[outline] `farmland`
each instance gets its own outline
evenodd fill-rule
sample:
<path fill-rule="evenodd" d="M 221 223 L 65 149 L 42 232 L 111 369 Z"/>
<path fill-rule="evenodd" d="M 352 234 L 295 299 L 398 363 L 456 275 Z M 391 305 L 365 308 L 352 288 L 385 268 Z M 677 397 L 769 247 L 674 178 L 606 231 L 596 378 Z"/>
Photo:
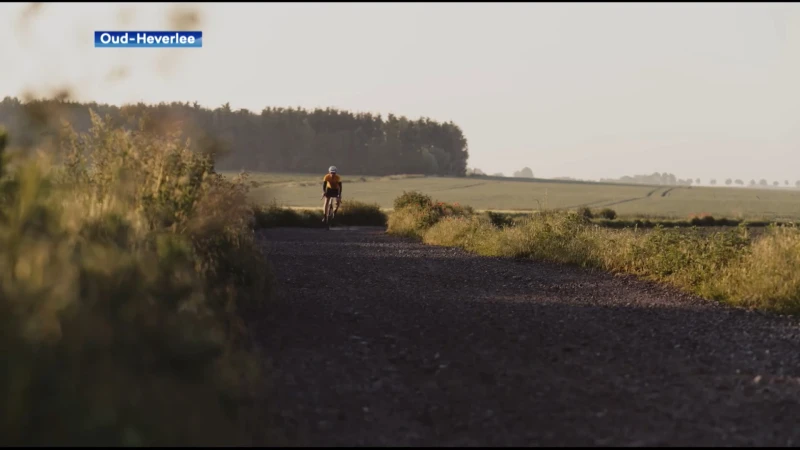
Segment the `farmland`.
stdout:
<path fill-rule="evenodd" d="M 555 180 L 484 177 L 451 178 L 404 175 L 382 177 L 360 176 L 344 176 L 344 197 L 370 203 L 377 203 L 381 208 L 390 209 L 394 199 L 404 191 L 416 190 L 432 196 L 441 201 L 468 204 L 478 210 L 509 211 L 526 211 L 544 209 L 573 209 L 583 206 L 594 208 L 612 207 L 621 217 L 640 217 L 684 219 L 689 216 L 701 214 L 737 219 L 766 220 L 791 220 L 800 218 L 800 190 L 714 187 L 656 186 L 577 182 Z M 251 197 L 254 201 L 264 204 L 274 201 L 284 206 L 299 208 L 320 207 L 321 174 L 292 174 L 250 173 Z"/>

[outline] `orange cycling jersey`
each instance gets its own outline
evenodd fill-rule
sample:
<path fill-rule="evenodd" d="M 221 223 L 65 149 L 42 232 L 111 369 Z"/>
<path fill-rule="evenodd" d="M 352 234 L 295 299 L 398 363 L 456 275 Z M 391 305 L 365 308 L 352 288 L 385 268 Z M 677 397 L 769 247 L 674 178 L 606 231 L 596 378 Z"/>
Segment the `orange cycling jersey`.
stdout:
<path fill-rule="evenodd" d="M 323 179 L 326 189 L 340 190 L 341 186 L 341 178 L 336 174 L 332 174 L 328 173 Z"/>

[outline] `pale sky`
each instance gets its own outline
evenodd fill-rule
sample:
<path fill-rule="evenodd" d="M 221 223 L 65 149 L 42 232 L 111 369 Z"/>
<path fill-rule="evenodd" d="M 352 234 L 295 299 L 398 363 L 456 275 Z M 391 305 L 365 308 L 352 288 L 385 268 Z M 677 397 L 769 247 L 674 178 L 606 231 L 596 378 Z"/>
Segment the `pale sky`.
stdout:
<path fill-rule="evenodd" d="M 213 108 L 229 101 L 233 109 L 246 108 L 256 112 L 267 106 L 327 107 L 456 122 L 469 141 L 470 167 L 508 174 L 528 165 L 537 177 L 568 176 L 588 179 L 667 171 L 681 177 L 726 179 L 800 180 L 800 5 L 787 3 L 629 4 L 529 3 L 413 3 L 199 4 L 191 6 L 200 12 L 203 49 L 93 48 L 94 30 L 172 30 L 167 17 L 176 4 L 46 4 L 28 20 L 19 19 L 27 4 L 0 3 L 0 97 L 32 90 L 43 94 L 62 85 L 72 87 L 78 100 L 120 104 L 128 102 L 195 101 Z"/>

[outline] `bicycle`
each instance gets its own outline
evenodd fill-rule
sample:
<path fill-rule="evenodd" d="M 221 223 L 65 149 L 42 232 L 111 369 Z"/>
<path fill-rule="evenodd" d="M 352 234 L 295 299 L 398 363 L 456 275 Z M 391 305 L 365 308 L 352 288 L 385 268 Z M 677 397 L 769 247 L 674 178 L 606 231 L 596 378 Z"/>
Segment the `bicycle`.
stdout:
<path fill-rule="evenodd" d="M 334 217 L 334 208 L 333 204 L 330 204 L 328 210 L 328 215 L 326 220 L 326 224 L 327 230 L 331 230 L 331 224 Z"/>
<path fill-rule="evenodd" d="M 328 207 L 328 216 L 326 217 L 324 222 L 325 222 L 327 230 L 330 230 L 332 221 L 335 216 L 335 213 L 334 198 L 331 198 Z"/>

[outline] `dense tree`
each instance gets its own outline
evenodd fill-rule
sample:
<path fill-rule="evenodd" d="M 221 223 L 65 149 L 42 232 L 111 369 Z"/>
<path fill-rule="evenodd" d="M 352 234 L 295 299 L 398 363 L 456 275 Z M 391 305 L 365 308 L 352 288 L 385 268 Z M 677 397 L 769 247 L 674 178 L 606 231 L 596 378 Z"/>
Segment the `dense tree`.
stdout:
<path fill-rule="evenodd" d="M 647 175 L 642 175 L 624 176 L 617 179 L 602 179 L 599 181 L 632 184 L 666 185 L 679 185 L 690 184 L 688 180 L 679 180 L 674 174 L 668 173 L 662 173 L 654 172 L 653 174 Z"/>
<path fill-rule="evenodd" d="M 717 182 L 716 179 L 712 179 L 711 178 L 710 183 L 713 187 L 714 184 L 715 186 Z"/>
<path fill-rule="evenodd" d="M 800 188 L 800 180 L 798 180 L 795 182 L 795 186 L 798 188 Z"/>
<path fill-rule="evenodd" d="M 751 179 L 749 184 L 750 186 L 754 186 L 756 185 L 756 181 L 753 179 Z"/>
<path fill-rule="evenodd" d="M 730 178 L 729 178 L 725 180 L 725 184 L 728 186 L 730 186 L 733 182 L 734 181 Z"/>
<path fill-rule="evenodd" d="M 773 184 L 774 187 L 777 187 L 781 184 L 777 181 L 774 181 Z"/>
<path fill-rule="evenodd" d="M 697 178 L 695 181 L 695 183 L 699 185 L 700 183 L 701 185 L 701 181 L 700 178 Z"/>
<path fill-rule="evenodd" d="M 505 175 L 501 172 L 497 172 L 499 173 L 495 173 L 491 176 L 498 177 L 505 177 Z"/>
<path fill-rule="evenodd" d="M 468 156 L 467 142 L 460 128 L 452 122 L 437 122 L 427 118 L 413 120 L 390 114 L 385 118 L 367 113 L 356 113 L 329 108 L 310 110 L 290 108 L 266 108 L 258 114 L 245 110 L 233 111 L 228 103 L 212 110 L 200 106 L 196 103 L 163 103 L 156 105 L 139 104 L 122 106 L 49 100 L 24 102 L 7 96 L 0 104 L 0 123 L 6 126 L 12 139 L 11 145 L 26 147 L 53 133 L 62 118 L 70 122 L 77 131 L 87 131 L 90 125 L 89 108 L 103 117 L 108 116 L 120 126 L 133 128 L 140 124 L 150 130 L 167 132 L 180 127 L 191 140 L 194 148 L 215 153 L 217 170 L 236 170 L 284 172 L 321 172 L 336 164 L 344 174 L 375 174 L 417 173 L 456 176 L 465 176 Z"/>
<path fill-rule="evenodd" d="M 513 176 L 515 177 L 528 178 L 533 178 L 534 176 L 533 172 L 532 171 L 529 167 L 525 167 L 519 171 L 514 172 Z"/>
<path fill-rule="evenodd" d="M 766 179 L 762 179 L 759 181 L 759 185 L 764 186 L 768 186 L 768 183 Z"/>
<path fill-rule="evenodd" d="M 734 183 L 737 185 L 741 186 L 745 185 L 744 184 L 743 180 L 739 179 L 736 179 Z"/>

